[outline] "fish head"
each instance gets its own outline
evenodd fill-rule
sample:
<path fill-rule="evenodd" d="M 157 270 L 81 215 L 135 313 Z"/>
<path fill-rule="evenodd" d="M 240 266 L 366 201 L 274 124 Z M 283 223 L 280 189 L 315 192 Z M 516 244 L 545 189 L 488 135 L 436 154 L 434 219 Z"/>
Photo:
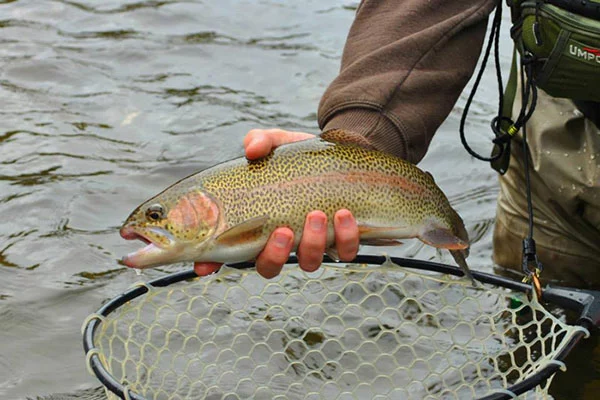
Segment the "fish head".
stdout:
<path fill-rule="evenodd" d="M 123 238 L 129 240 L 137 239 L 147 243 L 145 247 L 124 257 L 122 261 L 126 266 L 134 268 L 146 268 L 183 261 L 194 261 L 194 257 L 216 232 L 219 221 L 219 205 L 212 196 L 196 188 L 187 190 L 175 187 L 165 191 L 144 203 L 134 210 L 120 229 L 120 233 Z"/>

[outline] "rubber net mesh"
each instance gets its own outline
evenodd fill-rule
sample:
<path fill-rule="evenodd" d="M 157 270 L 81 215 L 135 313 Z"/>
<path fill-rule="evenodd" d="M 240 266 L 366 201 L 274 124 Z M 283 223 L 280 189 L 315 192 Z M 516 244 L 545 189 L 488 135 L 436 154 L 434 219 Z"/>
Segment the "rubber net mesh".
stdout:
<path fill-rule="evenodd" d="M 536 302 L 529 302 L 525 296 L 486 284 L 474 289 L 470 283 L 457 278 L 408 270 L 387 262 L 381 266 L 324 266 L 315 273 L 307 274 L 294 265 L 286 266 L 277 279 L 265 280 L 253 270 L 236 270 L 224 267 L 217 275 L 154 289 L 116 310 L 101 323 L 96 333 L 96 344 L 101 360 L 109 372 L 132 391 L 149 399 L 469 399 L 507 390 L 511 385 L 530 376 L 549 363 L 576 330 L 557 319 Z M 527 395 L 531 398 L 546 398 L 546 388 L 538 388 Z"/>

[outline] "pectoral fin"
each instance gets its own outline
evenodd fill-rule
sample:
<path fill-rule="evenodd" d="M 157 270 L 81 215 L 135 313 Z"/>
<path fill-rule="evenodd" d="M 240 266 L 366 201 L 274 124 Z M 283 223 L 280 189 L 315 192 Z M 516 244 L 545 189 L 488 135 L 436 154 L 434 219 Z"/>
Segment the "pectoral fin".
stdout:
<path fill-rule="evenodd" d="M 269 218 L 268 216 L 260 216 L 247 220 L 240 224 L 234 226 L 222 233 L 218 237 L 214 238 L 216 242 L 222 245 L 228 245 L 228 246 L 246 243 L 258 239 L 263 233 L 263 229 Z"/>

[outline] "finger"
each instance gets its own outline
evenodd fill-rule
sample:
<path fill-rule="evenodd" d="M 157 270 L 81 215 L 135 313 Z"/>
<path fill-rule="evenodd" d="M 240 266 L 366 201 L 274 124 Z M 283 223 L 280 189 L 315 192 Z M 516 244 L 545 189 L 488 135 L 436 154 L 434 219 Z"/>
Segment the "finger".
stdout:
<path fill-rule="evenodd" d="M 246 157 L 251 160 L 257 159 L 268 155 L 272 149 L 281 145 L 314 137 L 315 135 L 303 132 L 287 131 L 279 129 L 253 129 L 244 137 L 244 145 Z"/>
<path fill-rule="evenodd" d="M 346 209 L 342 209 L 337 211 L 334 217 L 334 227 L 336 248 L 341 261 L 350 261 L 354 259 L 358 253 L 359 243 L 359 232 L 356 220 L 355 219 L 350 211 Z"/>
<path fill-rule="evenodd" d="M 204 276 L 209 275 L 219 270 L 222 264 L 220 263 L 194 263 L 194 269 L 195 273 L 199 276 Z"/>
<path fill-rule="evenodd" d="M 302 269 L 308 272 L 312 272 L 318 269 L 322 262 L 327 240 L 327 216 L 321 211 L 313 211 L 307 215 L 301 240 L 297 252 L 299 264 Z"/>
<path fill-rule="evenodd" d="M 268 279 L 272 278 L 278 275 L 288 258 L 293 246 L 294 234 L 292 230 L 286 227 L 282 227 L 276 229 L 271 235 L 267 243 L 262 251 L 257 258 L 255 263 L 257 272 L 262 276 Z"/>
<path fill-rule="evenodd" d="M 273 142 L 271 136 L 267 134 L 265 130 L 254 129 L 249 132 L 244 139 L 244 146 L 247 159 L 254 160 L 266 156 L 272 150 L 273 146 Z"/>

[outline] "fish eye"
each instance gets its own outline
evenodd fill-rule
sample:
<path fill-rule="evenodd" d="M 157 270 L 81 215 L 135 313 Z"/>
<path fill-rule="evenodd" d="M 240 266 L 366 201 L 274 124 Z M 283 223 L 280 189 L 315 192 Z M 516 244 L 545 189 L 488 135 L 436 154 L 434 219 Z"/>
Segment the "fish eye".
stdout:
<path fill-rule="evenodd" d="M 158 204 L 154 204 L 150 206 L 149 206 L 146 211 L 146 216 L 149 220 L 153 221 L 157 221 L 163 218 L 164 218 L 164 209 L 162 205 Z"/>

